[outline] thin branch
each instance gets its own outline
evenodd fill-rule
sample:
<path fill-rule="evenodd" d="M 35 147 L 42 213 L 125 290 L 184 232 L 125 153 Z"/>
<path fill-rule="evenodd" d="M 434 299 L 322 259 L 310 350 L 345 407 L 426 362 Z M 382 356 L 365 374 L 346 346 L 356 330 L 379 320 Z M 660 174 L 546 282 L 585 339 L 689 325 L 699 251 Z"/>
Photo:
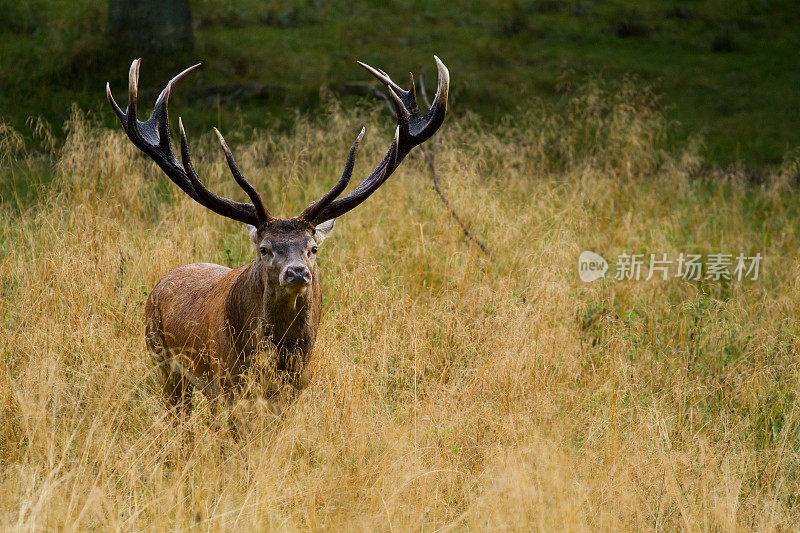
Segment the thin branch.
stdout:
<path fill-rule="evenodd" d="M 439 146 L 439 135 L 437 132 L 433 150 L 428 150 L 426 146 L 421 146 L 423 155 L 427 163 L 433 183 L 434 188 L 440 199 L 445 206 L 449 211 L 453 219 L 457 222 L 465 236 L 479 247 L 483 253 L 487 255 L 490 259 L 494 260 L 494 256 L 483 241 L 474 235 L 460 217 L 452 206 L 440 187 L 435 162 L 435 156 Z"/>
<path fill-rule="evenodd" d="M 476 244 L 486 256 L 494 261 L 494 256 L 483 241 L 474 235 L 452 206 L 440 187 L 438 175 L 435 162 L 435 159 L 441 145 L 441 129 L 435 133 L 433 146 L 431 150 L 424 144 L 420 147 L 429 169 L 435 191 L 444 205 L 449 210 L 450 214 L 460 227 L 466 238 Z M 430 108 L 430 102 L 426 93 L 424 81 L 422 73 L 418 75 L 420 92 L 423 101 L 428 108 Z"/>
<path fill-rule="evenodd" d="M 385 92 L 377 89 L 374 85 L 370 85 L 369 88 L 370 93 L 379 98 L 383 101 L 392 116 L 396 119 L 397 115 L 395 110 L 389 98 Z"/>

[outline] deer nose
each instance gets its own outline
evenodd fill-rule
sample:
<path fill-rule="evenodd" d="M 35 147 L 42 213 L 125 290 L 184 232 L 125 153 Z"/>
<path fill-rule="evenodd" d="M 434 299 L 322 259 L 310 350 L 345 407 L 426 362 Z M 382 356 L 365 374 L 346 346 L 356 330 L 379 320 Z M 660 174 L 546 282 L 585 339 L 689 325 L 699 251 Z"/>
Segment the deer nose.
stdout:
<path fill-rule="evenodd" d="M 288 266 L 284 272 L 284 284 L 291 285 L 306 285 L 310 283 L 312 278 L 311 273 L 307 267 L 302 265 L 297 266 Z"/>

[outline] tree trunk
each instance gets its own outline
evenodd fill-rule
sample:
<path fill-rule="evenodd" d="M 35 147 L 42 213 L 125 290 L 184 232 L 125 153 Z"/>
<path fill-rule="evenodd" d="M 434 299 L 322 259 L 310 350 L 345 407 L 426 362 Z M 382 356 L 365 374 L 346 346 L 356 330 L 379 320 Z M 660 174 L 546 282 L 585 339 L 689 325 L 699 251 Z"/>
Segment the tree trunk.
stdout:
<path fill-rule="evenodd" d="M 114 45 L 122 47 L 138 56 L 143 52 L 167 52 L 192 49 L 193 43 L 192 21 L 189 0 L 109 0 L 108 21 L 108 31 Z"/>

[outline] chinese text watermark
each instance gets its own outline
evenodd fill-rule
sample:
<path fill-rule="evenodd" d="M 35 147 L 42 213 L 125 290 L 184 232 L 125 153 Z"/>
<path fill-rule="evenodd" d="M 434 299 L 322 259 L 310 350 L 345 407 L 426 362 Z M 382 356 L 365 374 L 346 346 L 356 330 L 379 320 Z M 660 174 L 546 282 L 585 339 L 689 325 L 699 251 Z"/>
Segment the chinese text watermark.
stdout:
<path fill-rule="evenodd" d="M 625 280 L 650 280 L 654 278 L 667 279 L 728 281 L 757 280 L 759 275 L 761 262 L 763 258 L 759 252 L 754 255 L 723 253 L 724 252 L 703 254 L 682 253 L 671 257 L 667 253 L 631 254 L 624 252 L 617 256 L 616 269 L 613 279 L 620 281 Z M 580 279 L 586 283 L 605 277 L 609 267 L 607 261 L 597 253 L 585 250 L 579 255 L 578 270 Z"/>

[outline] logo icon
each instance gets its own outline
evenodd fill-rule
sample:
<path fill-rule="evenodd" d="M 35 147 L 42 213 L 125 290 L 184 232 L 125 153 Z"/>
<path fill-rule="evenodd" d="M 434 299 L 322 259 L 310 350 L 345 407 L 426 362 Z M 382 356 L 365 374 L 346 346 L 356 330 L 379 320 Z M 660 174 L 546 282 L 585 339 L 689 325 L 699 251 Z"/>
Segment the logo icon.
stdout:
<path fill-rule="evenodd" d="M 604 277 L 608 269 L 608 263 L 603 257 L 598 254 L 591 251 L 582 251 L 579 257 L 578 264 L 578 272 L 581 280 L 588 283 Z"/>

